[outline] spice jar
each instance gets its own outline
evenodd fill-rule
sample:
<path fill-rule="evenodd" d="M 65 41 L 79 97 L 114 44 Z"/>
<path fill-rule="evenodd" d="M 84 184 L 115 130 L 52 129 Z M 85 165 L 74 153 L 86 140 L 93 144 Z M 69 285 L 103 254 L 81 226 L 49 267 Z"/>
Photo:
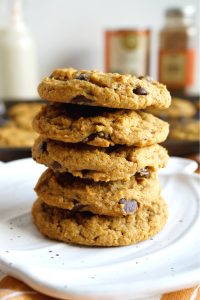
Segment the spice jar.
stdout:
<path fill-rule="evenodd" d="M 149 75 L 149 70 L 150 34 L 150 30 L 129 30 L 109 30 L 105 32 L 105 71 L 109 72 L 125 74 L 130 74 L 138 76 L 143 75 Z"/>
<path fill-rule="evenodd" d="M 160 46 L 159 53 L 159 81 L 167 85 L 168 89 L 174 92 L 185 92 L 194 84 L 195 78 L 196 50 L 195 48 L 197 35 L 197 30 L 194 24 L 194 9 L 192 6 L 188 6 L 184 8 L 171 8 L 167 10 L 165 15 L 166 17 L 165 27 L 161 30 L 159 42 Z"/>

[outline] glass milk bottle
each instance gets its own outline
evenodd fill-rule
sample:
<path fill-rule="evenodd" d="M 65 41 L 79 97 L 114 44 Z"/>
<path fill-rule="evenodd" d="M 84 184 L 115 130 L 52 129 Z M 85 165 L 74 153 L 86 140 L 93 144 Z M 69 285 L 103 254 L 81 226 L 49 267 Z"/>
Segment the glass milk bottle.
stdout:
<path fill-rule="evenodd" d="M 0 30 L 0 99 L 5 101 L 7 100 L 12 101 L 37 99 L 37 90 L 38 80 L 37 67 L 36 50 L 35 44 L 31 33 L 24 22 L 22 16 L 22 12 L 21 1 L 18 0 L 13 3 L 11 21 L 8 26 Z"/>

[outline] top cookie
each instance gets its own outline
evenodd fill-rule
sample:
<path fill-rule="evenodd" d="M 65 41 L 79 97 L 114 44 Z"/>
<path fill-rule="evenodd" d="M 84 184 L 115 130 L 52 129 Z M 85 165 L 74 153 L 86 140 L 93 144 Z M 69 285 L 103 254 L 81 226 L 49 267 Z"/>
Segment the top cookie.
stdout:
<path fill-rule="evenodd" d="M 158 108 L 165 108 L 169 107 L 171 100 L 170 94 L 164 85 L 147 77 L 137 77 L 130 75 L 123 75 L 115 73 L 106 73 L 95 71 L 88 71 L 84 70 L 78 71 L 72 68 L 68 68 L 64 69 L 58 69 L 54 70 L 50 77 L 45 77 L 38 87 L 38 91 L 41 98 L 51 101 L 69 103 L 90 105 L 93 106 L 101 106 L 114 108 L 137 109 L 144 109 L 151 106 Z"/>

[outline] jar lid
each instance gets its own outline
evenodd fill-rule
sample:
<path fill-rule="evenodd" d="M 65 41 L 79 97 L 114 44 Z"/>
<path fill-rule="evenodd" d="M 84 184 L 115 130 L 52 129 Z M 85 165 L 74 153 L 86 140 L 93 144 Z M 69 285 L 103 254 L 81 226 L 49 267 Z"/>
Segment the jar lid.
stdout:
<path fill-rule="evenodd" d="M 193 17 L 193 16 L 195 13 L 195 7 L 192 5 L 186 5 L 188 6 L 180 7 L 172 7 L 167 9 L 165 14 L 167 18 L 168 17 Z"/>

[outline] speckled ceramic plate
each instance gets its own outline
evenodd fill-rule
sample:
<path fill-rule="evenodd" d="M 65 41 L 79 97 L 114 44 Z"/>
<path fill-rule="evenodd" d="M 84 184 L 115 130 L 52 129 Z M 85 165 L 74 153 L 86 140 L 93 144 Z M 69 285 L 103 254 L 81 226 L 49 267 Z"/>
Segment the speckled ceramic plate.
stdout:
<path fill-rule="evenodd" d="M 63 299 L 134 299 L 146 296 L 150 297 L 161 293 L 191 286 L 200 282 L 200 237 L 199 233 L 200 223 L 200 204 L 198 190 L 199 176 L 187 173 L 194 171 L 196 165 L 189 160 L 173 158 L 166 171 L 162 171 L 160 176 L 163 188 L 163 195 L 169 206 L 169 219 L 165 227 L 158 235 L 147 241 L 132 246 L 113 248 L 91 248 L 68 245 L 46 239 L 38 232 L 32 223 L 31 216 L 31 205 L 35 198 L 33 188 L 39 176 L 44 168 L 29 159 L 20 160 L 5 164 L 0 164 L 0 269 L 6 273 L 10 274 L 22 280 L 38 291 Z"/>

